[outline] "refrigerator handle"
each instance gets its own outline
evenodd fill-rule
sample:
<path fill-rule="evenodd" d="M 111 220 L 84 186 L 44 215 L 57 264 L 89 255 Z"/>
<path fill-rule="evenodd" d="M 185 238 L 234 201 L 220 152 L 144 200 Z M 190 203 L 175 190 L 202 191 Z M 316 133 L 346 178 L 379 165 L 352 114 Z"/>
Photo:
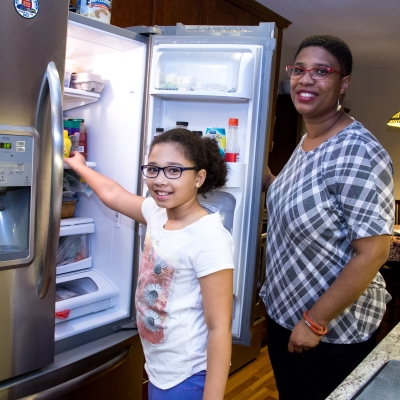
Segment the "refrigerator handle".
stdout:
<path fill-rule="evenodd" d="M 84 374 L 45 390 L 19 399 L 20 400 L 49 400 L 57 398 L 62 395 L 68 393 L 89 382 L 97 378 L 120 365 L 129 357 L 131 350 L 131 345 L 122 351 L 115 357 L 107 362 L 94 369 L 89 371 Z"/>
<path fill-rule="evenodd" d="M 38 288 L 38 295 L 42 299 L 47 295 L 53 278 L 56 265 L 56 256 L 60 226 L 62 197 L 63 155 L 63 131 L 62 94 L 59 76 L 55 63 L 50 61 L 43 79 L 38 102 L 37 117 L 37 122 L 44 114 L 45 110 L 46 98 L 50 93 L 50 111 L 51 115 L 52 145 L 51 179 L 49 217 L 47 244 L 43 271 Z"/>

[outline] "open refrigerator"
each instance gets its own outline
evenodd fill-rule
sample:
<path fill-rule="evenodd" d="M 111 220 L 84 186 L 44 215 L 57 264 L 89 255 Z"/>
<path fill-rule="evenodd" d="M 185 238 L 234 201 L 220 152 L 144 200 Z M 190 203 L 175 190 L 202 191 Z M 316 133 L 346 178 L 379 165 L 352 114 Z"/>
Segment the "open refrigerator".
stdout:
<path fill-rule="evenodd" d="M 239 118 L 240 163 L 229 163 L 228 181 L 223 191 L 230 194 L 231 203 L 224 216 L 234 239 L 234 289 L 232 331 L 233 343 L 247 346 L 251 344 L 253 333 L 255 290 L 260 271 L 266 266 L 261 258 L 261 229 L 264 204 L 261 188 L 262 171 L 266 161 L 267 133 L 270 110 L 272 63 L 275 45 L 275 24 L 263 23 L 256 27 L 216 27 L 184 26 L 122 29 L 69 13 L 66 47 L 68 57 L 86 67 L 87 71 L 102 77 L 104 88 L 101 94 L 67 87 L 63 89 L 63 118 L 84 119 L 88 132 L 88 165 L 115 180 L 132 193 L 147 194 L 146 183 L 141 174 L 140 165 L 145 163 L 149 146 L 157 127 L 167 129 L 175 126 L 176 121 L 188 121 L 190 130 L 205 131 L 207 127 L 227 127 L 228 118 Z M 124 393 L 118 392 L 118 398 L 132 398 L 141 384 L 143 360 L 135 322 L 134 294 L 145 227 L 105 207 L 95 195 L 79 194 L 74 217 L 60 220 L 59 247 L 76 238 L 84 252 L 76 259 L 70 257 L 56 263 L 53 284 L 55 340 L 47 344 L 54 349 L 54 362 L 33 371 L 0 382 L 0 399 L 29 398 L 75 398 L 94 395 L 92 391 L 84 392 L 83 385 L 128 363 L 130 373 L 136 376 Z M 99 398 L 111 398 L 122 388 L 117 378 L 107 389 L 96 379 Z M 210 203 L 219 208 L 217 195 Z M 118 376 L 126 376 L 127 369 Z"/>

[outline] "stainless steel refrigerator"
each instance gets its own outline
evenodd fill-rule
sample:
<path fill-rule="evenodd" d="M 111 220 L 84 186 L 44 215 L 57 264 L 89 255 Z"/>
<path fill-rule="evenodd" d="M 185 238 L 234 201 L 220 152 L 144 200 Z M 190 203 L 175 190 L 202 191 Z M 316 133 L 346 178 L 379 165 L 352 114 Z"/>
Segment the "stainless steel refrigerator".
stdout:
<path fill-rule="evenodd" d="M 143 355 L 135 326 L 134 295 L 144 227 L 107 208 L 79 182 L 75 218 L 60 219 L 63 180 L 70 172 L 62 163 L 62 118 L 83 119 L 88 131 L 88 165 L 116 180 L 130 191 L 146 195 L 147 189 L 139 168 L 146 160 L 149 145 L 157 128 L 169 129 L 179 121 L 189 121 L 189 129 L 205 132 L 207 127 L 227 127 L 228 118 L 239 118 L 240 163 L 229 163 L 230 174 L 223 194 L 204 201 L 204 206 L 212 212 L 216 208 L 220 210 L 235 242 L 234 314 L 232 324 L 233 342 L 249 354 L 254 335 L 254 304 L 259 271 L 263 269 L 261 234 L 263 203 L 261 179 L 265 159 L 271 93 L 270 84 L 275 44 L 275 25 L 266 22 L 257 27 L 212 27 L 186 26 L 121 29 L 68 12 L 68 2 L 48 0 L 33 1 L 17 0 L 3 5 L 0 14 L 0 27 L 2 35 L 0 67 L 5 77 L 0 84 L 1 105 L 0 114 L 0 295 L 2 299 L 0 313 L 1 351 L 0 368 L 0 399 L 139 398 L 142 384 Z M 99 93 L 88 91 L 88 87 L 63 88 L 65 55 L 69 64 L 93 77 L 100 76 L 105 88 Z M 60 248 L 76 246 L 79 254 L 59 261 Z"/>

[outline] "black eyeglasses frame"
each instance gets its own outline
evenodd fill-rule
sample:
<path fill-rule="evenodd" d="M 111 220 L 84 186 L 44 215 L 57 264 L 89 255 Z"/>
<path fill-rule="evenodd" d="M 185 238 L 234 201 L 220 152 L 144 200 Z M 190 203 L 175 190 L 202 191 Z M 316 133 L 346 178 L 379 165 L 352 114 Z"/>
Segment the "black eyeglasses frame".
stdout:
<path fill-rule="evenodd" d="M 198 168 L 194 167 L 184 167 L 176 166 L 170 165 L 172 166 L 161 167 L 153 165 L 142 165 L 141 168 L 143 176 L 147 178 L 154 179 L 158 177 L 160 170 L 162 170 L 164 174 L 164 176 L 168 179 L 179 179 L 182 175 L 183 171 L 190 170 L 195 170 Z M 171 167 L 179 169 L 181 172 L 179 176 L 179 177 L 172 178 L 166 175 L 165 170 L 166 169 Z M 157 174 L 154 176 L 148 177 L 150 176 L 145 175 L 144 169 L 149 167 L 156 168 L 158 169 Z"/>

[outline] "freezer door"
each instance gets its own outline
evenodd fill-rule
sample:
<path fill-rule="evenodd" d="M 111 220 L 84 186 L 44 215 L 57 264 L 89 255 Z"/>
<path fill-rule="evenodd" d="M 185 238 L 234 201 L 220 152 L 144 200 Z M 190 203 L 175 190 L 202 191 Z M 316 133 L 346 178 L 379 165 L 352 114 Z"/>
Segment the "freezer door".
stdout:
<path fill-rule="evenodd" d="M 206 132 L 211 128 L 223 129 L 227 132 L 229 118 L 239 119 L 238 136 L 240 151 L 239 162 L 228 164 L 228 179 L 223 190 L 235 198 L 232 204 L 233 216 L 228 209 L 229 223 L 228 227 L 234 240 L 234 290 L 232 332 L 234 343 L 250 345 L 253 326 L 256 316 L 256 291 L 260 278 L 260 271 L 266 267 L 261 251 L 261 236 L 262 214 L 265 202 L 261 189 L 263 169 L 267 162 L 268 125 L 270 117 L 272 63 L 276 41 L 276 31 L 274 23 L 262 23 L 258 26 L 186 26 L 179 24 L 175 27 L 157 27 L 163 34 L 151 36 L 147 104 L 144 131 L 147 141 L 146 152 L 157 128 L 168 129 L 175 126 L 177 121 L 187 121 L 189 130 Z"/>
<path fill-rule="evenodd" d="M 54 350 L 54 306 L 55 292 L 54 265 L 59 226 L 62 183 L 62 95 L 59 76 L 63 77 L 68 10 L 68 0 L 32 0 L 26 1 L 16 0 L 1 2 L 0 17 L 0 77 L 0 142 L 6 144 L 0 146 L 0 188 L 4 202 L 0 212 L 0 222 L 12 218 L 16 219 L 16 227 L 20 228 L 20 224 L 29 224 L 29 256 L 20 255 L 16 260 L 4 255 L 13 242 L 8 242 L 14 233 L 14 228 L 0 229 L 3 234 L 0 242 L 4 244 L 0 251 L 4 257 L 0 261 L 0 381 L 25 373 L 52 363 Z M 7 203 L 8 195 L 17 189 L 8 186 L 17 177 L 22 178 L 21 188 L 30 186 L 30 197 L 23 202 L 30 207 L 30 213 L 25 213 L 25 220 L 20 222 L 23 212 L 12 214 L 12 208 L 17 207 L 15 202 Z M 24 143 L 25 139 L 11 141 L 15 134 L 26 134 L 34 139 L 33 168 L 30 174 L 23 170 L 27 161 L 15 163 L 16 155 L 28 151 Z"/>
<path fill-rule="evenodd" d="M 118 333 L 76 348 L 56 356 L 53 364 L 49 366 L 9 381 L 5 385 L 0 384 L 0 400 L 46 400 L 54 399 L 63 400 L 112 399 L 124 400 L 141 399 L 144 358 L 139 337 L 136 330 L 131 330 Z"/>

